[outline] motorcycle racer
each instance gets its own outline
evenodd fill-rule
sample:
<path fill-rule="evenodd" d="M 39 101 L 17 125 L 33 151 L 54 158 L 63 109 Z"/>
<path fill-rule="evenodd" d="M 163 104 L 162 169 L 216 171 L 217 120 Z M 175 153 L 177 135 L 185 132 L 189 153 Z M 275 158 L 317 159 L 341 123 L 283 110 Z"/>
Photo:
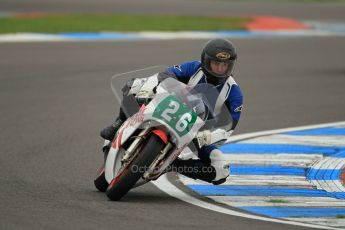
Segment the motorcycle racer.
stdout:
<path fill-rule="evenodd" d="M 218 110 L 224 103 L 231 114 L 232 124 L 231 130 L 217 129 L 213 131 L 207 130 L 202 131 L 197 134 L 196 140 L 198 148 L 198 159 L 192 159 L 182 160 L 178 158 L 174 161 L 172 166 L 180 173 L 186 176 L 194 179 L 198 179 L 215 184 L 220 184 L 225 182 L 230 172 L 228 165 L 222 153 L 215 145 L 227 139 L 232 133 L 236 127 L 240 118 L 242 109 L 243 97 L 241 90 L 233 78 L 232 73 L 237 57 L 237 53 L 233 44 L 229 41 L 225 39 L 212 39 L 206 43 L 202 51 L 201 57 L 201 61 L 190 61 L 167 68 L 165 73 L 148 78 L 134 79 L 128 82 L 123 89 L 124 94 L 135 94 L 139 99 L 142 95 L 143 98 L 154 95 L 156 87 L 162 79 L 159 77 L 174 77 L 191 87 L 204 83 L 213 84 L 219 92 L 219 97 L 215 100 L 214 111 Z M 126 119 L 125 113 L 120 108 L 120 113 L 114 124 L 102 130 L 101 135 L 104 139 L 112 141 L 117 131 Z"/>

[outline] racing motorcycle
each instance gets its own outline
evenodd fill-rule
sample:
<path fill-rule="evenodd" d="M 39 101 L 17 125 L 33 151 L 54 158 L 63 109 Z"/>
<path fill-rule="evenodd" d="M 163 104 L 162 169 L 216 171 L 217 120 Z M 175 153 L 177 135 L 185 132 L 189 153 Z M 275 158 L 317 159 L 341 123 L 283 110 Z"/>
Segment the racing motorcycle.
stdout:
<path fill-rule="evenodd" d="M 174 78 L 167 78 L 160 82 L 156 89 L 156 94 L 146 97 L 143 94 L 130 97 L 124 97 L 122 93 L 122 86 L 131 78 L 141 78 L 145 79 L 162 71 L 165 67 L 153 67 L 146 69 L 117 75 L 112 78 L 112 89 L 118 101 L 122 103 L 121 108 L 123 108 L 128 118 L 118 130 L 112 142 L 104 142 L 108 149 L 105 155 L 104 164 L 99 171 L 98 175 L 94 181 L 95 186 L 98 190 L 106 193 L 107 197 L 111 200 L 119 200 L 128 193 L 130 189 L 139 186 L 156 179 L 161 175 L 166 172 L 171 163 L 185 150 L 196 151 L 195 142 L 195 138 L 199 130 L 209 124 L 214 127 L 214 122 L 216 115 L 212 108 L 212 104 L 217 96 L 218 92 L 215 87 L 207 84 L 202 84 L 192 88 Z M 229 125 L 228 120 L 224 124 Z"/>

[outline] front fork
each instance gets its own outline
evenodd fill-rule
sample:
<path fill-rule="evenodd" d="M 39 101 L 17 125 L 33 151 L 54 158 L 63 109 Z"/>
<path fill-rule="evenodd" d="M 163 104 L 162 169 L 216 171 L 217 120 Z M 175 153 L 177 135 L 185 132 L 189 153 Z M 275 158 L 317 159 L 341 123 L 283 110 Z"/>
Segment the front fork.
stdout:
<path fill-rule="evenodd" d="M 148 127 L 144 129 L 135 137 L 134 136 L 131 138 L 135 138 L 135 139 L 125 151 L 125 153 L 121 160 L 122 165 L 124 165 L 129 162 L 134 156 L 137 152 L 138 149 L 145 139 L 145 137 L 150 131 L 150 127 Z M 164 159 L 173 146 L 169 141 L 168 143 L 167 137 L 162 137 L 162 132 L 158 130 L 153 130 L 152 132 L 153 134 L 159 136 L 165 143 L 166 141 L 166 145 L 164 148 L 150 166 L 148 170 L 144 173 L 143 178 L 146 181 L 150 179 L 152 173 L 156 173 L 154 172 L 158 170 L 157 169 L 156 167 L 159 162 Z"/>
<path fill-rule="evenodd" d="M 133 137 L 131 138 L 135 138 L 135 139 L 127 149 L 125 152 L 125 154 L 121 160 L 123 164 L 127 163 L 132 157 L 138 148 L 142 143 L 145 139 L 145 136 L 148 132 L 149 128 L 145 128 L 140 132 L 138 136 Z"/>
<path fill-rule="evenodd" d="M 140 132 L 138 136 L 133 137 L 131 137 L 136 139 L 132 142 L 132 143 L 127 149 L 123 158 L 122 159 L 122 163 L 125 163 L 129 161 L 138 148 L 142 143 L 145 139 L 145 137 L 150 130 L 149 126 Z M 168 138 L 165 132 L 159 129 L 155 129 L 151 131 L 153 134 L 158 136 L 160 138 L 167 144 L 165 148 L 163 149 L 162 154 L 164 151 L 164 155 L 162 157 L 158 157 L 162 159 L 163 159 L 164 156 L 171 147 L 171 145 L 168 141 Z"/>
<path fill-rule="evenodd" d="M 144 173 L 143 178 L 146 180 L 151 180 L 149 179 L 155 176 L 156 173 L 161 172 L 159 166 L 157 169 L 157 166 L 161 160 L 163 160 L 166 156 L 173 146 L 169 141 L 166 146 L 165 146 L 163 150 L 162 149 L 159 155 L 153 162 L 150 166 L 148 170 Z M 150 174 L 154 174 L 155 175 L 152 175 Z"/>

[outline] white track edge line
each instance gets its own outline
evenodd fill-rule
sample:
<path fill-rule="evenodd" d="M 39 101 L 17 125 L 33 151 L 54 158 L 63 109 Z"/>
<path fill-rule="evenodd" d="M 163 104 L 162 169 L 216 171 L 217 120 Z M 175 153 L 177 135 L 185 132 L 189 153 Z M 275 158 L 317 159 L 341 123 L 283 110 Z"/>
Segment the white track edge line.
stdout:
<path fill-rule="evenodd" d="M 252 138 L 260 136 L 270 135 L 282 133 L 287 132 L 297 131 L 306 130 L 310 129 L 323 128 L 331 126 L 345 125 L 345 121 L 340 121 L 342 122 L 322 123 L 324 124 L 312 125 L 302 126 L 287 128 L 264 131 L 261 131 L 243 134 L 237 135 L 235 135 L 229 138 L 226 142 L 227 143 L 229 143 L 242 140 L 245 139 Z"/>

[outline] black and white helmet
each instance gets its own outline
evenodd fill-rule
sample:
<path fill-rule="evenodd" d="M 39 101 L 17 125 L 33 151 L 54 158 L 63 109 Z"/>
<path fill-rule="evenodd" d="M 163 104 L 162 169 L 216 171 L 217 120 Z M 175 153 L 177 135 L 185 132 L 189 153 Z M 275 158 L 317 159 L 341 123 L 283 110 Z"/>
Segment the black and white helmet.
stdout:
<path fill-rule="evenodd" d="M 229 41 L 225 39 L 217 38 L 218 39 L 213 39 L 207 42 L 204 47 L 201 56 L 201 61 L 203 70 L 206 71 L 206 74 L 218 78 L 227 78 L 232 73 L 235 62 L 237 58 L 237 53 L 235 48 L 233 44 Z M 223 73 L 217 73 L 212 70 L 211 65 L 211 61 L 213 61 L 217 63 L 228 63 L 227 68 Z"/>

